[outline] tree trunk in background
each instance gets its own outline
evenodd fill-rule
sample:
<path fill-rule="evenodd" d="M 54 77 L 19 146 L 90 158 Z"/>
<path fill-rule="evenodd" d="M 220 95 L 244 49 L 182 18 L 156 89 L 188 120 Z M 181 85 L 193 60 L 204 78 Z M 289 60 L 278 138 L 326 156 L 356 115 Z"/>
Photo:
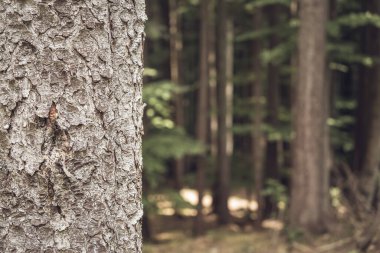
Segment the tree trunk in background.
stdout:
<path fill-rule="evenodd" d="M 228 208 L 228 204 L 230 179 L 230 159 L 227 153 L 227 140 L 228 136 L 227 121 L 227 81 L 228 83 L 227 76 L 227 52 L 228 18 L 229 20 L 226 0 L 217 0 L 217 21 L 216 25 L 217 35 L 217 56 L 216 60 L 217 70 L 217 80 L 218 124 L 218 132 L 217 163 L 217 170 L 215 199 L 216 203 L 216 212 L 218 216 L 218 220 L 219 224 L 225 224 L 229 222 L 230 216 Z"/>
<path fill-rule="evenodd" d="M 326 228 L 324 208 L 326 199 L 327 199 L 324 180 L 326 180 L 325 175 L 327 169 L 324 166 L 325 153 L 324 148 L 325 135 L 326 113 L 324 113 L 325 93 L 326 49 L 326 28 L 328 4 L 326 0 L 305 0 L 301 2 L 300 9 L 301 24 L 299 34 L 299 52 L 298 79 L 295 95 L 295 115 L 294 128 L 295 132 L 293 160 L 292 183 L 290 209 L 290 218 L 291 226 L 300 228 L 306 231 L 315 232 L 322 232 Z"/>
<path fill-rule="evenodd" d="M 290 103 L 290 108 L 292 119 L 296 117 L 294 112 L 295 108 L 295 103 L 294 105 L 295 99 L 295 94 L 297 83 L 297 75 L 298 69 L 297 71 L 298 63 L 298 48 L 295 48 L 292 52 L 290 61 L 291 67 L 290 88 L 290 99 L 291 105 Z M 299 1 L 297 0 L 291 0 L 291 3 L 289 11 L 290 13 L 290 18 L 293 19 L 298 19 L 299 17 Z M 292 146 L 291 148 L 291 154 L 293 151 Z"/>
<path fill-rule="evenodd" d="M 208 102 L 209 76 L 209 58 L 208 60 L 209 52 L 208 53 L 209 45 L 209 22 L 210 4 L 209 0 L 203 0 L 200 5 L 200 17 L 201 21 L 200 42 L 200 77 L 198 89 L 197 126 L 196 133 L 197 131 L 197 139 L 205 145 L 208 143 L 208 113 L 209 109 Z M 205 171 L 207 167 L 207 157 L 205 153 L 197 158 L 197 174 L 196 179 L 198 194 L 197 215 L 195 219 L 194 230 L 194 235 L 199 235 L 204 232 L 203 223 L 203 201 L 205 182 Z"/>
<path fill-rule="evenodd" d="M 1 48 L 0 137 L 0 252 L 141 252 L 141 219 L 142 215 L 141 186 L 142 157 L 141 147 L 143 104 L 142 99 L 143 43 L 144 37 L 145 5 L 143 0 L 118 2 L 98 1 L 92 5 L 82 1 L 58 1 L 46 3 L 42 1 L 6 1 L 0 1 L 1 17 Z"/>
<path fill-rule="evenodd" d="M 216 75 L 217 77 L 216 62 L 215 33 L 211 32 L 209 34 L 209 72 L 210 76 L 209 83 L 209 91 L 210 95 L 209 98 L 210 116 L 209 121 L 210 119 L 210 147 L 211 155 L 216 161 L 217 151 L 217 133 L 218 129 L 217 116 L 217 92 Z M 211 9 L 213 10 L 210 14 L 210 20 L 209 31 L 215 31 L 215 16 L 214 12 L 215 8 L 215 1 L 211 1 Z"/>
<path fill-rule="evenodd" d="M 294 123 L 296 107 L 295 102 L 297 82 L 298 69 L 298 59 L 299 61 L 298 53 L 298 49 L 296 46 L 291 53 L 290 63 L 291 67 L 290 84 L 290 106 L 289 104 L 290 109 L 291 121 L 291 125 L 293 128 L 291 133 L 293 136 L 294 127 Z M 299 0 L 291 0 L 289 11 L 290 19 L 299 19 Z M 290 148 L 289 149 L 289 155 L 284 163 L 288 166 L 286 167 L 292 168 L 293 159 L 295 150 L 292 139 L 289 143 Z M 286 181 L 286 187 L 291 190 L 291 169 L 290 171 L 290 177 Z"/>
<path fill-rule="evenodd" d="M 209 32 L 209 57 L 208 55 L 209 62 L 209 114 L 209 126 L 210 132 L 209 139 L 210 151 L 211 155 L 212 167 L 217 175 L 217 166 L 218 132 L 218 118 L 217 111 L 218 113 L 217 94 L 217 80 L 216 57 L 216 32 Z M 216 0 L 210 0 L 210 5 L 211 10 L 209 20 L 209 31 L 216 31 Z M 213 193 L 212 202 L 212 209 L 216 214 L 217 206 L 217 180 L 215 179 L 212 186 L 212 195 Z"/>
<path fill-rule="evenodd" d="M 334 165 L 334 154 L 333 149 L 331 144 L 330 129 L 327 123 L 328 119 L 333 116 L 334 112 L 333 112 L 332 108 L 335 108 L 335 96 L 336 74 L 334 70 L 330 68 L 331 59 L 327 59 L 325 69 L 326 67 L 326 72 L 325 76 L 326 78 L 324 86 L 324 95 L 325 100 L 323 104 L 324 106 L 324 114 L 323 118 L 326 119 L 326 123 L 324 125 L 324 163 L 323 180 L 324 186 L 322 186 L 324 193 L 321 194 L 326 197 L 323 202 L 322 211 L 326 221 L 329 224 L 332 212 L 331 213 L 330 188 L 330 175 Z M 337 16 L 337 0 L 330 0 L 328 10 L 328 19 L 333 22 Z"/>
<path fill-rule="evenodd" d="M 260 58 L 260 53 L 262 50 L 262 41 L 259 39 L 255 39 L 252 44 L 252 50 L 253 64 L 252 68 L 254 75 L 254 80 L 252 83 L 253 112 L 252 121 L 251 146 L 252 150 L 252 173 L 254 180 L 254 191 L 258 205 L 257 222 L 260 225 L 263 219 L 264 203 L 262 192 L 263 187 L 264 175 L 263 177 L 264 172 L 265 144 L 264 136 L 262 132 L 263 124 L 264 105 L 263 82 L 263 67 Z M 257 8 L 253 14 L 253 29 L 256 31 L 262 28 L 262 10 Z"/>
<path fill-rule="evenodd" d="M 358 110 L 362 113 L 365 109 L 364 115 L 359 120 L 358 130 L 361 134 L 361 138 L 365 133 L 364 140 L 361 140 L 357 137 L 356 151 L 357 155 L 357 166 L 356 171 L 359 176 L 359 187 L 367 202 L 366 204 L 369 209 L 374 204 L 376 187 L 379 177 L 380 155 L 380 109 L 380 64 L 378 59 L 374 62 L 374 66 L 366 71 L 366 78 L 359 89 L 359 106 Z M 372 26 L 367 28 L 366 35 L 366 52 L 376 58 L 380 57 L 380 29 Z M 368 3 L 368 10 L 378 15 L 380 14 L 380 3 L 376 1 Z"/>
<path fill-rule="evenodd" d="M 227 35 L 226 40 L 227 38 L 226 59 L 226 80 L 227 78 L 226 87 L 226 129 L 227 133 L 226 146 L 226 152 L 228 159 L 228 171 L 232 170 L 230 165 L 233 153 L 234 144 L 233 131 L 233 105 L 234 89 L 233 85 L 234 71 L 234 28 L 233 19 L 229 16 L 227 20 Z"/>
<path fill-rule="evenodd" d="M 354 157 L 352 167 L 354 173 L 359 176 L 361 167 L 366 152 L 367 142 L 369 138 L 367 133 L 368 127 L 369 117 L 370 99 L 370 88 L 373 81 L 374 75 L 370 73 L 372 69 L 367 66 L 361 65 L 359 68 L 359 74 L 361 78 L 357 88 L 357 97 L 358 105 L 356 109 L 356 120 L 354 136 L 355 140 L 355 146 Z M 371 33 L 376 28 L 365 26 L 361 31 L 361 48 L 364 54 L 371 54 L 371 46 L 373 43 L 373 39 Z M 362 6 L 364 11 L 370 11 L 371 7 L 369 2 L 365 1 Z"/>
<path fill-rule="evenodd" d="M 274 131 L 278 131 L 279 123 L 278 115 L 279 117 L 280 97 L 280 68 L 276 62 L 270 62 L 268 65 L 268 79 L 267 102 L 267 109 L 268 111 L 267 122 Z M 267 144 L 265 170 L 264 181 L 271 179 L 279 180 L 279 145 L 281 144 L 279 140 L 267 140 Z M 274 27 L 279 24 L 279 15 L 281 15 L 280 10 L 281 6 L 275 5 L 271 5 L 268 9 L 268 22 L 270 27 Z M 265 199 L 264 210 L 265 218 L 269 218 L 272 213 L 276 210 L 276 204 L 270 196 L 266 196 Z M 269 41 L 269 48 L 273 49 L 279 45 L 279 37 L 275 34 L 271 34 Z"/>
<path fill-rule="evenodd" d="M 181 86 L 180 71 L 181 60 L 182 42 L 180 26 L 179 4 L 179 0 L 169 0 L 169 23 L 170 45 L 170 77 L 172 82 L 179 87 Z M 180 127 L 184 127 L 185 123 L 184 117 L 183 98 L 181 92 L 178 92 L 175 97 L 175 120 L 176 126 Z M 175 176 L 175 186 L 178 191 L 183 187 L 183 178 L 184 174 L 185 164 L 183 159 L 179 159 L 175 161 L 175 166 L 174 170 Z"/>

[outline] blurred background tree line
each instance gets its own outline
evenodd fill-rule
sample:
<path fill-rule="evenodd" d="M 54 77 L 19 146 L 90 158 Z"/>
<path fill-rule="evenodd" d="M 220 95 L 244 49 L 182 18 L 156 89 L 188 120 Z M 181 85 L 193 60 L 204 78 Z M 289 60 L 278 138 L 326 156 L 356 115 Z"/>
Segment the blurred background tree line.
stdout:
<path fill-rule="evenodd" d="M 210 227 L 209 217 L 216 217 L 213 224 L 224 225 L 233 223 L 261 227 L 267 219 L 275 219 L 284 223 L 287 236 L 293 238 L 300 234 L 329 232 L 335 223 L 343 219 L 352 221 L 354 234 L 352 241 L 357 249 L 364 252 L 371 249 L 380 250 L 377 234 L 380 227 L 380 176 L 380 1 L 338 0 L 147 0 L 148 23 L 146 28 L 144 97 L 146 105 L 144 151 L 144 174 L 145 204 L 144 231 L 146 240 L 155 238 L 154 223 L 162 212 L 163 203 L 169 203 L 174 218 L 192 217 L 188 230 L 198 237 Z M 231 198 L 236 194 L 246 201 L 246 207 L 240 207 L 240 213 L 231 209 Z M 189 203 L 183 189 L 194 189 L 196 199 L 204 200 Z"/>

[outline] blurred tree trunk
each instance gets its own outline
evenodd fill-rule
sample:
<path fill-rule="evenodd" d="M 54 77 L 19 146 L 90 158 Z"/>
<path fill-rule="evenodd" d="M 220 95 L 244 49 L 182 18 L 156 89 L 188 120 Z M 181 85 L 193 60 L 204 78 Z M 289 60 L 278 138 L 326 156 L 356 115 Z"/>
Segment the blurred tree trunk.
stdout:
<path fill-rule="evenodd" d="M 380 103 L 380 64 L 378 59 L 380 58 L 380 29 L 370 25 L 366 30 L 366 36 L 365 41 L 366 53 L 376 58 L 375 59 L 374 65 L 366 70 L 362 85 L 359 88 L 359 101 L 358 114 L 359 118 L 356 133 L 356 157 L 355 170 L 359 176 L 359 186 L 361 193 L 365 196 L 367 203 L 364 204 L 369 208 L 377 203 L 374 203 L 377 183 L 379 179 L 380 153 Z M 377 1 L 367 2 L 369 11 L 378 15 L 380 14 L 380 3 Z"/>
<path fill-rule="evenodd" d="M 370 99 L 371 95 L 370 92 L 370 88 L 373 83 L 373 79 L 372 68 L 362 65 L 359 68 L 359 73 L 361 81 L 357 88 L 357 99 L 358 105 L 356 109 L 356 120 L 354 136 L 355 142 L 355 146 L 354 157 L 352 167 L 354 173 L 359 176 L 361 167 L 366 152 L 366 148 L 368 140 L 368 135 L 367 133 L 369 118 Z M 364 54 L 371 54 L 371 46 L 373 42 L 370 32 L 373 32 L 375 28 L 372 28 L 366 25 L 361 31 L 361 49 Z M 363 11 L 373 11 L 369 2 L 365 1 L 362 5 Z"/>
<path fill-rule="evenodd" d="M 197 139 L 205 145 L 208 143 L 208 114 L 209 110 L 208 101 L 209 77 L 209 36 L 209 28 L 210 0 L 203 0 L 200 5 L 200 17 L 201 21 L 200 40 L 200 76 L 198 88 L 198 96 L 197 119 Z M 207 157 L 205 153 L 197 158 L 197 174 L 196 179 L 198 194 L 197 215 L 195 219 L 194 230 L 194 235 L 199 235 L 204 232 L 203 225 L 203 201 L 205 182 L 205 171 L 207 167 Z"/>
<path fill-rule="evenodd" d="M 264 101 L 263 84 L 263 72 L 264 72 L 262 63 L 260 59 L 260 54 L 262 50 L 262 41 L 259 39 L 255 39 L 252 44 L 252 51 L 253 63 L 252 69 L 254 76 L 251 89 L 252 89 L 253 108 L 251 140 L 252 156 L 252 173 L 254 180 L 254 191 L 258 205 L 257 222 L 260 225 L 263 219 L 264 206 L 264 202 L 262 193 L 264 177 L 265 140 L 262 130 L 263 128 Z M 253 27 L 254 31 L 261 29 L 263 24 L 262 12 L 262 8 L 257 8 L 253 14 Z"/>
<path fill-rule="evenodd" d="M 217 116 L 217 92 L 216 75 L 217 77 L 216 63 L 215 32 L 210 32 L 208 37 L 209 39 L 209 47 L 208 51 L 209 67 L 209 99 L 210 114 L 209 118 L 210 138 L 209 136 L 210 146 L 210 150 L 213 160 L 216 160 L 217 154 L 217 133 L 218 129 Z M 211 11 L 209 14 L 209 31 L 215 31 L 215 0 L 210 0 Z"/>
<path fill-rule="evenodd" d="M 154 236 L 152 224 L 150 216 L 150 209 L 149 211 L 146 204 L 144 204 L 143 208 L 142 227 L 142 235 L 144 239 L 144 242 L 151 241 L 153 240 Z M 147 179 L 145 173 L 143 173 L 143 179 L 142 177 L 143 183 L 143 197 L 146 201 L 148 199 L 150 191 L 149 182 L 148 184 Z M 144 134 L 148 134 L 146 132 L 146 130 Z"/>
<path fill-rule="evenodd" d="M 328 2 L 325 0 L 305 0 L 300 3 L 300 14 L 301 24 L 299 33 L 298 50 L 299 54 L 298 79 L 295 95 L 295 113 L 294 128 L 295 132 L 293 162 L 291 198 L 290 207 L 290 218 L 291 226 L 300 228 L 307 231 L 314 232 L 323 232 L 326 228 L 324 208 L 328 197 L 324 188 L 327 184 L 324 181 L 326 180 L 325 155 L 325 125 L 327 120 L 325 110 L 325 100 L 326 44 L 326 26 L 328 11 Z"/>
<path fill-rule="evenodd" d="M 267 102 L 267 112 L 268 110 L 267 120 L 268 126 L 269 124 L 273 131 L 278 131 L 279 123 L 278 115 L 279 117 L 280 97 L 280 66 L 276 62 L 272 61 L 268 64 L 268 79 Z M 279 180 L 279 145 L 281 145 L 280 140 L 272 140 L 268 139 L 267 144 L 264 181 L 270 179 Z M 281 6 L 277 5 L 272 5 L 267 9 L 268 23 L 270 27 L 274 27 L 279 24 L 279 20 L 281 13 Z M 265 218 L 268 218 L 277 208 L 276 204 L 270 196 L 264 197 L 264 210 Z M 272 34 L 269 39 L 269 49 L 273 50 L 274 48 L 278 46 L 280 42 L 277 34 Z"/>
<path fill-rule="evenodd" d="M 229 18 L 226 0 L 217 0 L 217 21 L 216 25 L 217 35 L 217 56 L 216 60 L 217 70 L 217 79 L 218 123 L 218 137 L 217 160 L 217 171 L 215 195 L 216 210 L 219 224 L 227 224 L 230 220 L 230 216 L 228 208 L 228 202 L 230 187 L 230 158 L 227 151 L 228 139 L 227 117 L 228 109 L 227 89 L 228 83 L 228 45 L 228 28 Z"/>
<path fill-rule="evenodd" d="M 295 103 L 294 105 L 295 100 L 297 81 L 297 77 L 298 69 L 297 71 L 298 63 L 298 48 L 295 48 L 292 52 L 290 61 L 291 67 L 290 88 L 290 107 L 292 118 L 296 117 L 294 111 L 295 107 Z M 293 19 L 298 19 L 299 17 L 299 1 L 297 0 L 291 0 L 291 3 L 289 11 L 290 11 L 290 18 Z"/>
<path fill-rule="evenodd" d="M 143 106 L 142 98 L 143 48 L 144 39 L 145 5 L 144 0 L 138 0 L 128 5 L 117 2 L 98 1 L 96 5 L 90 5 L 82 1 L 0 1 L 1 36 L 6 35 L 7 39 L 2 40 L 1 60 L 0 125 L 0 252 L 141 252 L 142 185 L 141 180 L 142 163 L 141 146 Z"/>
<path fill-rule="evenodd" d="M 334 154 L 331 143 L 330 130 L 329 126 L 327 123 L 328 119 L 332 116 L 333 112 L 335 101 L 335 84 L 336 80 L 335 76 L 335 71 L 330 68 L 330 60 L 331 59 L 327 58 L 326 65 L 326 76 L 325 74 L 326 79 L 323 87 L 324 89 L 324 95 L 325 100 L 323 104 L 325 109 L 323 111 L 324 115 L 323 117 L 326 121 L 324 125 L 324 162 L 323 181 L 324 185 L 322 187 L 323 191 L 322 196 L 326 196 L 323 202 L 322 210 L 324 217 L 325 221 L 329 223 L 331 217 L 330 192 L 330 177 L 331 171 L 334 165 Z M 337 0 L 330 0 L 329 5 L 328 14 L 328 20 L 333 21 L 337 16 Z"/>
<path fill-rule="evenodd" d="M 226 76 L 227 80 L 226 87 L 226 129 L 227 133 L 226 148 L 226 153 L 228 157 L 229 167 L 231 167 L 230 163 L 232 158 L 234 146 L 233 125 L 233 106 L 234 88 L 233 84 L 234 72 L 234 25 L 232 17 L 229 17 L 227 21 L 227 32 L 226 65 L 227 63 L 226 70 Z"/>
<path fill-rule="evenodd" d="M 210 134 L 209 138 L 211 158 L 212 164 L 216 175 L 217 173 L 217 164 L 218 142 L 218 102 L 217 81 L 216 50 L 216 32 L 210 32 L 209 35 L 209 85 L 209 105 L 210 111 L 209 124 Z M 217 3 L 216 0 L 210 0 L 211 10 L 210 14 L 209 31 L 217 31 L 216 30 L 216 7 Z M 215 177 L 212 187 L 212 211 L 216 214 L 217 206 L 217 180 Z"/>
<path fill-rule="evenodd" d="M 291 68 L 290 85 L 290 113 L 292 122 L 291 126 L 294 128 L 295 111 L 296 107 L 295 101 L 296 93 L 298 69 L 298 47 L 295 47 L 292 51 L 290 61 Z M 299 0 L 291 0 L 289 11 L 290 19 L 294 20 L 295 19 L 299 19 Z M 294 154 L 295 150 L 293 141 L 289 141 L 289 147 L 290 155 L 286 158 L 285 164 L 290 168 L 292 168 Z M 286 187 L 291 190 L 291 175 L 289 179 L 286 180 Z M 294 129 L 291 130 L 294 131 Z"/>
<path fill-rule="evenodd" d="M 170 76 L 171 80 L 177 87 L 181 87 L 181 75 L 180 70 L 181 64 L 182 38 L 180 26 L 180 15 L 179 11 L 180 3 L 179 5 L 180 0 L 169 0 L 169 23 L 170 45 Z M 183 97 L 180 91 L 176 93 L 175 100 L 175 120 L 176 126 L 181 127 L 185 127 L 184 109 L 183 102 Z M 184 159 L 177 159 L 174 166 L 175 180 L 175 186 L 177 190 L 182 189 L 183 185 L 183 181 L 185 166 Z"/>

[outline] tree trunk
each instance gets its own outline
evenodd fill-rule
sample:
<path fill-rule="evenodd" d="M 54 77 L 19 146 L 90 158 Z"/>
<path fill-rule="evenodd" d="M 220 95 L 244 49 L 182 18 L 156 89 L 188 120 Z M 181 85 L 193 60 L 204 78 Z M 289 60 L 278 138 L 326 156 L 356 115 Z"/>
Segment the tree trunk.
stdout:
<path fill-rule="evenodd" d="M 208 140 L 208 99 L 209 77 L 209 60 L 208 58 L 209 54 L 208 50 L 209 46 L 209 22 L 210 4 L 209 0 L 203 0 L 200 5 L 201 22 L 200 41 L 200 77 L 198 89 L 197 127 L 197 139 L 205 145 L 207 144 Z M 197 185 L 198 195 L 197 214 L 194 225 L 194 235 L 199 235 L 203 233 L 203 201 L 205 182 L 205 171 L 207 167 L 207 160 L 205 155 L 202 155 L 197 158 Z"/>
<path fill-rule="evenodd" d="M 226 0 L 218 0 L 217 5 L 217 58 L 216 62 L 217 66 L 217 78 L 218 122 L 218 133 L 217 164 L 216 190 L 215 194 L 216 200 L 216 213 L 218 214 L 219 224 L 225 224 L 229 222 L 230 218 L 228 207 L 230 172 L 230 158 L 227 153 L 228 132 L 227 125 L 227 84 L 228 80 L 227 71 L 227 55 L 228 45 L 227 47 L 228 22 L 227 5 Z"/>
<path fill-rule="evenodd" d="M 141 177 L 142 165 L 141 146 L 143 105 L 141 89 L 143 65 L 142 60 L 144 35 L 145 5 L 144 0 L 128 1 L 95 1 L 91 4 L 78 0 L 56 1 L 5 1 L 0 2 L 1 60 L 0 131 L 0 252 L 141 252 L 141 220 L 142 214 L 141 191 Z"/>
<path fill-rule="evenodd" d="M 268 111 L 267 122 L 271 127 L 274 131 L 278 131 L 279 121 L 278 117 L 279 113 L 280 101 L 280 69 L 278 64 L 274 62 L 270 62 L 268 65 L 268 79 L 267 102 L 267 109 Z M 279 147 L 280 143 L 279 140 L 268 140 L 267 143 L 266 157 L 265 172 L 264 180 L 273 179 L 279 179 Z M 275 27 L 273 26 L 279 25 L 279 15 L 281 15 L 280 8 L 282 7 L 277 5 L 271 5 L 268 10 L 268 22 L 270 27 Z M 269 218 L 272 213 L 277 210 L 277 205 L 269 195 L 265 199 L 264 210 L 265 218 Z M 275 34 L 271 34 L 269 41 L 269 48 L 273 49 L 278 46 L 279 42 L 279 37 Z"/>
<path fill-rule="evenodd" d="M 210 32 L 209 35 L 209 76 L 210 74 L 209 83 L 209 103 L 210 113 L 209 120 L 210 136 L 209 140 L 210 144 L 211 157 L 216 161 L 217 153 L 217 134 L 218 130 L 217 113 L 217 83 L 216 76 L 217 78 L 216 61 L 216 52 L 215 43 L 216 37 L 214 32 Z M 215 0 L 211 0 L 210 4 L 211 12 L 209 15 L 210 22 L 209 23 L 209 31 L 215 31 Z"/>
<path fill-rule="evenodd" d="M 260 53 L 262 50 L 262 43 L 260 39 L 255 39 L 252 44 L 252 50 L 253 64 L 252 68 L 254 75 L 254 80 L 252 84 L 253 113 L 252 120 L 251 146 L 252 150 L 252 174 L 254 177 L 254 191 L 258 205 L 257 222 L 260 225 L 263 219 L 264 205 L 264 201 L 262 192 L 264 177 L 264 171 L 265 143 L 264 136 L 262 132 L 263 124 L 264 103 L 263 84 L 263 66 L 260 59 Z M 253 14 L 253 25 L 255 31 L 261 29 L 263 21 L 262 18 L 262 9 L 257 9 Z"/>
<path fill-rule="evenodd" d="M 226 143 L 226 153 L 229 161 L 228 166 L 228 171 L 232 170 L 231 169 L 230 160 L 231 162 L 234 146 L 234 141 L 232 127 L 233 129 L 233 102 L 234 88 L 233 84 L 234 70 L 234 27 L 233 20 L 230 16 L 227 20 L 227 33 L 226 40 L 227 38 L 226 57 L 226 80 L 227 78 L 226 87 L 226 132 L 227 136 Z M 230 181 L 230 177 L 228 177 L 228 181 Z"/>
<path fill-rule="evenodd" d="M 327 169 L 324 167 L 325 151 L 325 133 L 326 115 L 324 107 L 325 100 L 326 42 L 326 26 L 328 5 L 326 0 L 306 0 L 301 2 L 300 9 L 301 24 L 299 34 L 299 52 L 298 79 L 295 95 L 296 102 L 294 128 L 295 132 L 293 160 L 292 183 L 290 209 L 290 222 L 293 227 L 298 227 L 306 231 L 315 232 L 321 232 L 325 230 L 324 213 L 324 203 L 328 197 L 324 188 L 327 184 L 324 182 L 326 179 L 325 174 Z"/>
<path fill-rule="evenodd" d="M 380 135 L 379 131 L 380 127 L 380 71 L 380 65 L 379 61 L 375 61 L 374 66 L 366 71 L 366 78 L 363 84 L 359 89 L 359 111 L 365 111 L 364 115 L 359 118 L 359 126 L 357 130 L 356 147 L 357 158 L 356 171 L 359 176 L 359 187 L 367 202 L 366 205 L 369 208 L 374 205 L 375 195 L 377 180 L 379 180 L 380 152 Z M 376 57 L 380 57 L 380 30 L 375 27 L 368 27 L 366 33 L 366 52 Z M 380 14 L 380 3 L 375 1 L 368 4 L 368 10 L 376 14 Z"/>
<path fill-rule="evenodd" d="M 180 75 L 181 77 L 180 69 L 181 61 L 182 41 L 180 27 L 179 2 L 179 0 L 169 0 L 169 23 L 170 45 L 170 77 L 172 82 L 180 88 L 181 82 Z M 184 127 L 185 120 L 184 119 L 183 97 L 180 91 L 175 95 L 175 120 L 176 126 L 180 127 Z M 175 186 L 179 191 L 183 186 L 183 178 L 184 174 L 185 164 L 183 159 L 177 159 L 174 165 L 175 182 Z"/>
<path fill-rule="evenodd" d="M 370 117 L 368 108 L 371 106 L 370 102 L 371 90 L 370 88 L 373 82 L 373 73 L 372 68 L 362 65 L 359 68 L 359 73 L 361 81 L 357 88 L 357 99 L 358 105 L 356 109 L 356 119 L 354 136 L 355 140 L 355 146 L 354 157 L 352 166 L 353 172 L 357 175 L 359 175 L 364 156 L 365 156 L 368 137 L 367 133 L 369 118 Z M 368 55 L 373 54 L 372 45 L 373 43 L 372 32 L 376 33 L 375 28 L 369 26 L 365 26 L 361 31 L 361 38 L 360 42 L 363 53 Z M 363 11 L 373 11 L 369 2 L 365 1 L 362 5 Z"/>
<path fill-rule="evenodd" d="M 209 140 L 211 158 L 213 166 L 212 168 L 216 175 L 218 170 L 217 166 L 218 134 L 218 114 L 217 116 L 218 108 L 217 100 L 218 95 L 217 90 L 217 78 L 216 55 L 216 32 L 210 32 L 209 35 L 209 78 L 209 107 L 210 111 L 209 120 L 209 127 L 210 131 Z M 216 0 L 210 0 L 211 10 L 210 14 L 209 31 L 216 31 Z M 216 177 L 212 185 L 212 211 L 216 214 L 217 206 L 217 180 Z"/>

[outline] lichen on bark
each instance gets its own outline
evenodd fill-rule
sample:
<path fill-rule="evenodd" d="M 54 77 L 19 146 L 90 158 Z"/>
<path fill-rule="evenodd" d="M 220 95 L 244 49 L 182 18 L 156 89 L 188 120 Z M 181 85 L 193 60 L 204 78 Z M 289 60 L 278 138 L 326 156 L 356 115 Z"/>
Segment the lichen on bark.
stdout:
<path fill-rule="evenodd" d="M 141 252 L 141 221 L 142 214 L 141 191 L 141 175 L 142 165 L 141 146 L 143 105 L 142 98 L 142 57 L 145 17 L 145 2 L 140 0 L 4 0 L 0 2 L 0 252 Z"/>

